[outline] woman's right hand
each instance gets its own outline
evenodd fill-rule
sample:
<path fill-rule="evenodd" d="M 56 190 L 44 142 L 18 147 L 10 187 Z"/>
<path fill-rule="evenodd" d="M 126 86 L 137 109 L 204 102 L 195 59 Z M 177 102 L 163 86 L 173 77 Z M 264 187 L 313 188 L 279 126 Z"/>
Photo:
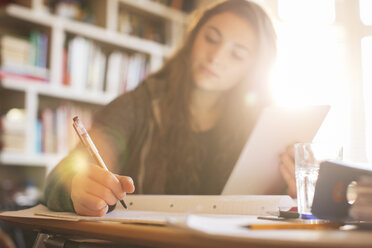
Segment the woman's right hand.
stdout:
<path fill-rule="evenodd" d="M 125 176 L 116 175 L 99 167 L 96 165 L 89 165 L 89 170 L 84 170 L 75 175 L 72 180 L 71 191 L 71 198 L 74 206 L 75 212 L 81 215 L 94 216 L 103 216 L 108 210 L 108 206 L 115 205 L 119 199 L 121 200 L 125 197 L 126 193 L 133 193 L 135 188 L 132 178 Z"/>

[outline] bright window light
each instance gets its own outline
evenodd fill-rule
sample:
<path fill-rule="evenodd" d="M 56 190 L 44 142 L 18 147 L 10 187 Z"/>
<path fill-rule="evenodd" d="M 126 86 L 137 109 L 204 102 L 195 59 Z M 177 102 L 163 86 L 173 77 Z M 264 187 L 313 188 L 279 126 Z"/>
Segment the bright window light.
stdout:
<path fill-rule="evenodd" d="M 347 66 L 345 63 L 345 44 L 341 42 L 343 35 L 342 29 L 333 26 L 325 25 L 316 25 L 292 24 L 285 23 L 278 26 L 278 56 L 277 63 L 271 78 L 271 90 L 273 98 L 277 105 L 291 107 L 295 106 L 318 105 L 331 105 L 331 110 L 317 136 L 317 141 L 331 141 L 335 143 L 342 144 L 345 142 L 346 136 L 345 132 L 347 97 L 346 91 L 347 87 L 345 74 Z"/>
<path fill-rule="evenodd" d="M 366 125 L 366 149 L 367 157 L 368 161 L 372 161 L 372 103 L 372 70 L 371 72 L 372 64 L 372 36 L 368 37 L 364 37 L 361 42 L 362 54 L 362 64 L 364 88 L 364 98 Z"/>
<path fill-rule="evenodd" d="M 344 95 L 344 89 L 345 87 L 344 76 L 341 71 L 347 66 L 341 62 L 345 61 L 343 48 L 344 44 L 339 41 L 342 34 L 341 30 L 334 27 L 294 25 L 283 24 L 278 29 L 278 57 L 277 64 L 273 73 L 271 83 L 271 88 L 273 96 L 278 105 L 305 105 L 337 103 Z"/>
<path fill-rule="evenodd" d="M 279 18 L 285 21 L 292 21 L 299 22 L 329 24 L 333 23 L 335 19 L 335 0 L 278 0 L 278 14 Z"/>
<path fill-rule="evenodd" d="M 372 25 L 372 14 L 371 16 L 372 10 L 372 0 L 359 0 L 359 6 L 360 14 L 360 18 L 363 23 L 363 24 L 368 25 Z"/>

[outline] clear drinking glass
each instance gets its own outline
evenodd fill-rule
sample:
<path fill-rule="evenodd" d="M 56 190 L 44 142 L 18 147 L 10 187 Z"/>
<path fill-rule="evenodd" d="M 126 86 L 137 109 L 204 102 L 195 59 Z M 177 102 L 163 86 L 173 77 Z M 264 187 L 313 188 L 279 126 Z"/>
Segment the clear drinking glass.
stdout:
<path fill-rule="evenodd" d="M 316 183 L 318 178 L 319 168 L 320 163 L 325 160 L 342 160 L 343 152 L 342 146 L 338 146 L 334 145 L 318 143 L 298 143 L 294 145 L 295 155 L 295 171 L 297 192 L 298 212 L 301 214 L 311 214 L 311 208 L 314 196 L 315 188 Z"/>

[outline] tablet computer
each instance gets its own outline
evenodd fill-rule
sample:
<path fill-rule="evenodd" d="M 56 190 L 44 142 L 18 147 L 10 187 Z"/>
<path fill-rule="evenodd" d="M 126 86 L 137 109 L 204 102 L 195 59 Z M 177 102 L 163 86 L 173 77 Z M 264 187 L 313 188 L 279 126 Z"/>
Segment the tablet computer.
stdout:
<path fill-rule="evenodd" d="M 294 108 L 269 107 L 263 110 L 250 135 L 222 191 L 222 195 L 232 195 L 253 194 L 257 195 L 270 194 L 280 194 L 284 187 L 280 187 L 283 183 L 279 169 L 280 153 L 284 152 L 288 145 L 300 142 L 311 142 L 315 136 L 330 108 L 327 104 L 319 106 L 313 106 Z"/>

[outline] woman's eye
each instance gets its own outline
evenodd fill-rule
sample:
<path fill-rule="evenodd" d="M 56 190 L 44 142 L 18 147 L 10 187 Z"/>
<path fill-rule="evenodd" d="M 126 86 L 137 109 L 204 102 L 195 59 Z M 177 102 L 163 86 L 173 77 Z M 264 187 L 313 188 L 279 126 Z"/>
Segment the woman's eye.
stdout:
<path fill-rule="evenodd" d="M 241 49 L 236 50 L 232 51 L 232 57 L 235 59 L 240 60 L 244 60 L 248 55 L 248 51 Z"/>
<path fill-rule="evenodd" d="M 205 38 L 207 42 L 212 43 L 217 43 L 218 42 L 218 38 L 216 37 L 214 37 L 210 35 L 205 35 Z"/>

